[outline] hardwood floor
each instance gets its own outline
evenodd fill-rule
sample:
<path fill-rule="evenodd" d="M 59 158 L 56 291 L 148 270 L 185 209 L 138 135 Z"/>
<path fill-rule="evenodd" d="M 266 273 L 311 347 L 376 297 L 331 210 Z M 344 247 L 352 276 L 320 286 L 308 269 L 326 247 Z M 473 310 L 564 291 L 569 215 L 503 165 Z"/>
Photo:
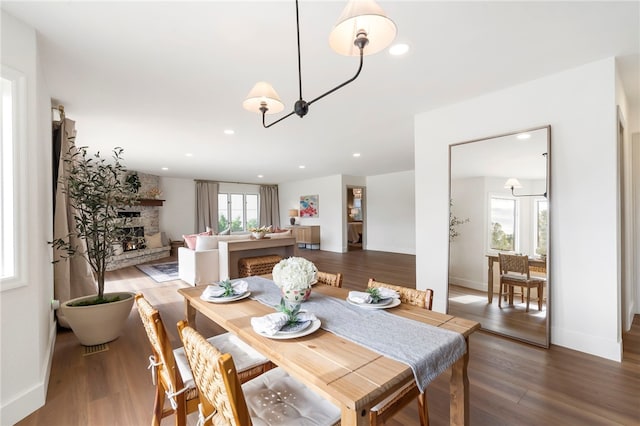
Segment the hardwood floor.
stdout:
<path fill-rule="evenodd" d="M 485 330 L 490 330 L 499 334 L 514 336 L 527 341 L 535 342 L 544 347 L 546 331 L 546 302 L 542 311 L 537 311 L 537 302 L 532 302 L 530 312 L 525 312 L 526 303 L 522 302 L 519 296 L 515 296 L 515 306 L 504 303 L 502 308 L 498 308 L 498 298 L 495 294 L 492 303 L 488 305 L 486 292 L 449 284 L 449 314 L 466 318 L 479 322 Z"/>
<path fill-rule="evenodd" d="M 473 333 L 470 340 L 471 354 L 469 368 L 472 425 L 640 425 L 640 319 L 637 315 L 630 332 L 624 336 L 625 361 L 618 363 L 556 346 L 546 350 L 482 332 Z M 134 307 L 122 336 L 109 344 L 109 351 L 83 356 L 82 348 L 73 334 L 65 329 L 58 332 L 46 405 L 19 423 L 20 426 L 45 425 L 150 425 L 154 389 L 148 369 L 149 345 L 137 312 Z M 311 259 L 323 271 L 344 273 L 344 287 L 355 289 L 365 289 L 368 277 L 412 287 L 415 282 L 415 256 L 368 251 L 357 251 L 341 254 L 313 250 L 300 250 L 297 254 Z M 182 301 L 175 290 L 185 285 L 180 280 L 157 284 L 133 266 L 109 273 L 107 287 L 109 291 L 127 290 L 143 293 L 160 311 L 174 346 L 179 346 L 175 323 L 183 317 Z M 449 424 L 449 399 L 448 376 L 445 372 L 428 387 L 429 412 L 432 426 Z M 391 426 L 418 425 L 416 404 L 411 404 L 387 424 Z M 219 327 L 198 316 L 198 329 L 206 334 L 220 333 Z M 196 425 L 197 415 L 189 416 L 189 425 Z M 173 416 L 163 420 L 164 425 L 173 424 Z"/>

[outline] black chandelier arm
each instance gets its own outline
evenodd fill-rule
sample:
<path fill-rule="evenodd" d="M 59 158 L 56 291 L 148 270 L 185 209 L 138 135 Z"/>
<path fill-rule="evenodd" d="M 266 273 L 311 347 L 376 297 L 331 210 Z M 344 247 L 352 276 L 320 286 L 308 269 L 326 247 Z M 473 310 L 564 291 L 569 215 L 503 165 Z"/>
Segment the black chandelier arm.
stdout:
<path fill-rule="evenodd" d="M 517 197 L 538 197 L 543 196 L 541 197 L 547 198 L 547 192 L 545 192 L 541 194 L 515 194 L 514 191 L 514 187 L 512 186 L 511 188 L 512 196 Z"/>
<path fill-rule="evenodd" d="M 363 65 L 363 49 L 361 46 L 360 51 L 360 60 L 358 69 L 355 75 L 350 79 L 330 90 L 310 101 L 306 104 L 310 105 L 319 100 L 341 88 L 354 81 L 359 75 L 362 69 Z"/>
<path fill-rule="evenodd" d="M 292 111 L 288 114 L 269 124 L 265 124 L 265 119 L 266 111 L 263 111 L 262 114 L 262 123 L 264 128 L 268 128 L 282 121 L 295 113 L 295 109 L 294 111 Z"/>
<path fill-rule="evenodd" d="M 306 107 L 330 94 L 336 91 L 357 79 L 357 78 L 361 72 L 363 65 L 363 48 L 360 48 L 360 58 L 359 65 L 358 69 L 356 73 L 353 77 L 330 90 L 319 96 L 314 99 L 306 104 Z M 266 108 L 265 111 L 262 111 L 262 120 L 264 128 L 269 128 L 274 125 L 296 113 L 297 113 L 295 109 L 288 114 L 271 123 L 267 125 L 265 122 Z M 299 102 L 304 102 L 301 98 Z"/>

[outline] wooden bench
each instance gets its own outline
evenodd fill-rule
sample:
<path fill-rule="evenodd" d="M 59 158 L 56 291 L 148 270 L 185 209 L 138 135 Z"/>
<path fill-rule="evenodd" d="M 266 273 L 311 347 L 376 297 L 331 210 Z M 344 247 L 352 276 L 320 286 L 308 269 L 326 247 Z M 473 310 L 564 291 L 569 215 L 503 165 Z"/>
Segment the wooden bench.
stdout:
<path fill-rule="evenodd" d="M 271 274 L 274 266 L 282 260 L 282 257 L 278 255 L 264 255 L 266 256 L 261 256 L 241 258 L 238 262 L 239 276 L 241 277 L 245 277 L 257 275 Z"/>

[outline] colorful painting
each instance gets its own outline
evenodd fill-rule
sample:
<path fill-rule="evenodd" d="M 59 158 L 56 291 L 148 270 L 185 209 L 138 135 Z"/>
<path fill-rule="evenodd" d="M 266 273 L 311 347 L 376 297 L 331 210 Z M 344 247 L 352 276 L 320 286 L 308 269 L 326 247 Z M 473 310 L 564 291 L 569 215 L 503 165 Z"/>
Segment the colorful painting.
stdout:
<path fill-rule="evenodd" d="M 300 196 L 300 211 L 299 213 L 300 217 L 309 217 L 316 218 L 319 216 L 318 211 L 319 208 L 318 195 L 309 195 L 305 196 Z"/>

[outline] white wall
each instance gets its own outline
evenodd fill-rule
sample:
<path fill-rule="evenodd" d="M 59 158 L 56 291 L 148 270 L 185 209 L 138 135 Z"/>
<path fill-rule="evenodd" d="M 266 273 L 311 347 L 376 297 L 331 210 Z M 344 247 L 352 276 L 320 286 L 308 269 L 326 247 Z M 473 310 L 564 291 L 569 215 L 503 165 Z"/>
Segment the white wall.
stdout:
<path fill-rule="evenodd" d="M 415 162 L 416 166 L 416 233 L 421 236 L 416 243 L 417 282 L 421 288 L 429 286 L 435 289 L 434 310 L 445 311 L 447 290 L 448 144 L 550 124 L 552 133 L 551 154 L 550 241 L 551 343 L 616 360 L 621 359 L 621 338 L 618 325 L 620 319 L 617 268 L 618 264 L 616 194 L 616 131 L 615 60 L 610 58 L 416 116 Z M 578 304 L 575 298 L 579 293 L 581 298 Z"/>
<path fill-rule="evenodd" d="M 486 260 L 484 256 L 486 249 L 487 198 L 485 188 L 485 178 L 481 177 L 455 179 L 451 185 L 452 212 L 460 220 L 469 219 L 469 222 L 455 226 L 458 234 L 450 244 L 449 277 L 449 283 L 471 288 L 482 291 L 486 291 Z M 478 253 L 472 256 L 471 253 Z"/>
<path fill-rule="evenodd" d="M 343 180 L 341 175 L 334 175 L 320 178 L 279 184 L 279 204 L 281 216 L 280 220 L 283 225 L 288 223 L 288 210 L 294 208 L 299 209 L 300 196 L 307 195 L 318 195 L 318 218 L 298 218 L 296 223 L 302 225 L 319 225 L 321 240 L 320 249 L 326 251 L 343 252 L 344 225 L 343 212 L 344 199 Z"/>
<path fill-rule="evenodd" d="M 176 241 L 181 239 L 183 234 L 191 234 L 196 232 L 195 225 L 195 183 L 193 179 L 185 179 L 160 177 L 160 188 L 163 193 L 164 204 L 160 209 L 160 231 L 164 231 L 170 239 Z"/>
<path fill-rule="evenodd" d="M 416 254 L 416 227 L 415 204 L 415 174 L 413 170 L 395 173 L 372 176 L 368 176 L 366 180 L 366 193 L 367 211 L 366 215 L 367 231 L 366 250 L 372 250 L 410 254 Z"/>
<path fill-rule="evenodd" d="M 18 193 L 21 201 L 19 217 L 26 222 L 23 233 L 19 234 L 18 250 L 26 250 L 28 264 L 24 271 L 24 285 L 0 292 L 0 424 L 5 425 L 13 424 L 44 404 L 45 400 L 55 339 L 55 324 L 51 303 L 53 296 L 53 273 L 51 251 L 47 241 L 52 239 L 51 168 L 51 119 L 50 100 L 42 72 L 39 65 L 36 31 L 1 10 L 1 45 L 2 63 L 24 74 L 26 78 L 26 132 L 25 145 L 21 146 L 24 157 L 18 171 L 23 176 Z"/>

